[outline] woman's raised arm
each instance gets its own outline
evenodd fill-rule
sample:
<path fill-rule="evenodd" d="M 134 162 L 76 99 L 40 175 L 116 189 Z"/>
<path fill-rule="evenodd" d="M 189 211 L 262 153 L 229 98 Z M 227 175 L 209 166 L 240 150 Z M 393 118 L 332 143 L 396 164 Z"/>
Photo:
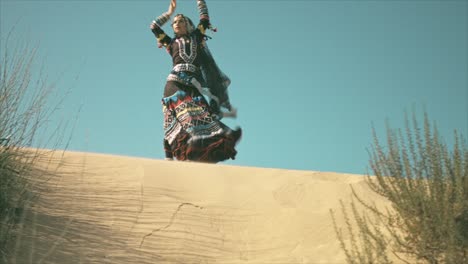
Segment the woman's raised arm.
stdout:
<path fill-rule="evenodd" d="M 170 37 L 167 36 L 161 28 L 163 25 L 169 21 L 171 16 L 174 12 L 176 8 L 177 4 L 176 0 L 171 0 L 169 7 L 167 12 L 164 13 L 151 22 L 150 28 L 154 34 L 158 41 L 158 44 L 165 46 L 170 42 Z"/>
<path fill-rule="evenodd" d="M 151 27 L 152 31 L 155 27 L 160 27 L 160 28 L 169 20 L 171 16 L 174 12 L 176 8 L 177 4 L 176 0 L 171 0 L 168 10 L 168 11 L 162 14 L 155 19 L 151 25 Z"/>
<path fill-rule="evenodd" d="M 211 27 L 209 14 L 207 6 L 205 0 L 197 0 L 197 6 L 200 18 L 200 22 L 198 26 L 199 30 L 204 34 L 206 30 L 207 29 Z"/>

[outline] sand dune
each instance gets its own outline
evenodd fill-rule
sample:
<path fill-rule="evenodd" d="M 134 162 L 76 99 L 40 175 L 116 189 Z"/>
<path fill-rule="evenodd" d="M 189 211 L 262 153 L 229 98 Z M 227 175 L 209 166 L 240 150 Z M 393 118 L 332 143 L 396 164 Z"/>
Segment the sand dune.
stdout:
<path fill-rule="evenodd" d="M 350 201 L 352 185 L 364 198 L 384 202 L 368 190 L 363 176 L 325 172 L 301 171 L 181 162 L 175 162 L 87 153 L 65 152 L 63 158 L 63 163 L 58 170 L 60 176 L 49 181 L 38 202 L 26 216 L 19 241 L 15 247 L 16 256 L 11 263 L 25 263 L 345 263 L 345 257 L 336 238 L 329 210 L 340 211 L 339 200 Z M 58 165 L 45 163 L 51 169 Z M 63 153 L 55 153 L 57 157 Z"/>

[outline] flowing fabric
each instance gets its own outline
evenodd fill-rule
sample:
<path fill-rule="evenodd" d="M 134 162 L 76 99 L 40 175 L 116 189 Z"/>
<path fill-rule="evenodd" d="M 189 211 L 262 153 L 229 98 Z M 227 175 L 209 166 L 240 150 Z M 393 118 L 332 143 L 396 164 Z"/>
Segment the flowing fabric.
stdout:
<path fill-rule="evenodd" d="M 231 105 L 228 94 L 228 88 L 231 82 L 230 78 L 225 74 L 221 71 L 214 59 L 206 43 L 205 42 L 202 49 L 202 54 L 203 58 L 201 68 L 202 75 L 204 82 L 204 86 L 208 89 L 211 94 L 215 96 L 218 100 L 211 98 L 215 101 L 217 105 L 214 105 L 214 101 L 209 101 L 212 105 L 213 111 L 219 112 L 221 107 L 231 110 Z"/>

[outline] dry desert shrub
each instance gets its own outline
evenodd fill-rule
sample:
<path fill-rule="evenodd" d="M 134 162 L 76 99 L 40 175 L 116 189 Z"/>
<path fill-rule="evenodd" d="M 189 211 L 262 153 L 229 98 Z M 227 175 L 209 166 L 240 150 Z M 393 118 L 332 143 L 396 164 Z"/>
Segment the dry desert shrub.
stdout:
<path fill-rule="evenodd" d="M 332 213 L 337 236 L 346 255 L 348 263 L 391 263 L 395 262 L 410 263 L 468 263 L 468 150 L 465 139 L 455 130 L 454 135 L 454 142 L 451 148 L 441 139 L 436 124 L 431 125 L 427 113 L 424 113 L 424 124 L 421 130 L 414 113 L 411 122 L 405 114 L 405 129 L 391 129 L 387 122 L 386 147 L 382 146 L 373 128 L 373 147 L 370 153 L 370 165 L 374 176 L 367 176 L 366 182 L 372 191 L 388 200 L 392 207 L 385 210 L 365 201 L 353 190 L 353 199 L 348 208 L 342 201 L 342 210 L 345 220 L 346 232 L 336 225 L 336 214 Z"/>

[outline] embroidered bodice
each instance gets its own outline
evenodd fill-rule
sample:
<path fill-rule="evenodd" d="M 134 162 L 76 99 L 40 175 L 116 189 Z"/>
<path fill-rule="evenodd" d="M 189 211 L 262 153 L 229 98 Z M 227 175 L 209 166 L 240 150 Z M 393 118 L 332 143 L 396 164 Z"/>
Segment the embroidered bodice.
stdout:
<path fill-rule="evenodd" d="M 172 58 L 173 62 L 173 66 L 180 64 L 191 64 L 196 66 L 200 66 L 200 49 L 202 44 L 200 40 L 200 35 L 195 32 L 190 35 L 181 37 L 175 39 L 169 44 L 168 51 Z"/>

